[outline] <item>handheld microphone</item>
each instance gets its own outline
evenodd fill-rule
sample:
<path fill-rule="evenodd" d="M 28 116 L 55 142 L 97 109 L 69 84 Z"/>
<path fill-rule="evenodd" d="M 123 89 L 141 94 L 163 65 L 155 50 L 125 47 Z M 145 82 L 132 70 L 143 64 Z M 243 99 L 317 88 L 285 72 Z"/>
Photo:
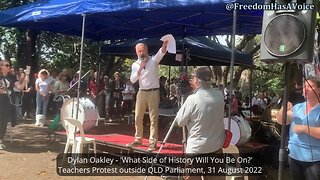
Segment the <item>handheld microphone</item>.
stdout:
<path fill-rule="evenodd" d="M 141 61 L 146 62 L 144 55 L 141 56 Z M 145 70 L 145 65 L 144 68 Z"/>

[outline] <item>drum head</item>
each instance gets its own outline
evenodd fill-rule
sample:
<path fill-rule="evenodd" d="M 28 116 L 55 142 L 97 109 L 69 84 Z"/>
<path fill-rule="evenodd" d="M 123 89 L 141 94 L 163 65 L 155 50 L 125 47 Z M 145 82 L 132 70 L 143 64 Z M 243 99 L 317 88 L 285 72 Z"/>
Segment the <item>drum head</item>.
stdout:
<path fill-rule="evenodd" d="M 95 124 L 99 116 L 94 104 L 93 103 L 90 99 L 86 98 L 80 98 L 79 101 L 79 109 L 78 107 L 77 98 L 71 98 L 64 102 L 64 103 L 61 108 L 61 113 L 60 117 L 62 125 L 66 130 L 65 122 L 64 124 L 64 119 L 71 118 L 76 119 L 80 121 L 83 127 L 84 131 L 90 130 Z M 76 118 L 77 112 L 78 110 L 78 118 Z"/>
<path fill-rule="evenodd" d="M 247 120 L 246 121 L 243 117 L 239 116 L 234 116 L 233 119 L 235 119 L 236 122 L 240 129 L 240 139 L 237 144 L 238 145 L 244 144 L 250 140 L 251 134 L 251 130 L 252 132 L 250 125 Z"/>

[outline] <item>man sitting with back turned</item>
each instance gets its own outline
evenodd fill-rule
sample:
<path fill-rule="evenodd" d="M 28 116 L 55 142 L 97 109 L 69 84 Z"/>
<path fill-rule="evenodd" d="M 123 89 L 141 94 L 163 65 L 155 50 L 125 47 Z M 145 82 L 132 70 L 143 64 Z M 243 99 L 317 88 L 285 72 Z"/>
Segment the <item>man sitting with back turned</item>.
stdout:
<path fill-rule="evenodd" d="M 155 56 L 148 56 L 148 49 L 146 44 L 142 43 L 138 43 L 135 48 L 138 59 L 132 65 L 132 70 L 130 78 L 131 82 L 134 83 L 139 79 L 139 90 L 137 94 L 136 100 L 135 113 L 135 141 L 126 146 L 133 147 L 142 145 L 143 131 L 143 121 L 144 113 L 148 107 L 149 112 L 150 122 L 150 129 L 149 146 L 148 151 L 152 151 L 156 150 L 157 145 L 156 145 L 158 137 L 158 122 L 159 110 L 158 108 L 160 99 L 159 90 L 159 86 L 158 67 L 160 62 L 167 51 L 168 41 L 164 41 L 161 47 Z"/>

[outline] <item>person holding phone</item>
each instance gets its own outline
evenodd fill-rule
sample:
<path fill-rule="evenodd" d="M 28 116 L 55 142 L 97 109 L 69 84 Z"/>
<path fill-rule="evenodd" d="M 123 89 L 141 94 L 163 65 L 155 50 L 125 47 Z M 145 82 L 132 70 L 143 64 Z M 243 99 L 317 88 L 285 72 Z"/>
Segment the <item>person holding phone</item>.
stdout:
<path fill-rule="evenodd" d="M 11 99 L 11 94 L 13 90 L 13 86 L 21 90 L 23 90 L 23 89 L 29 81 L 29 79 L 27 76 L 21 84 L 17 82 L 17 78 L 14 75 L 10 74 L 11 63 L 7 60 L 3 60 L 1 61 L 0 62 L 0 111 L 1 116 L 0 117 L 0 150 L 2 150 L 6 148 L 3 141 L 7 128 L 7 123 L 10 121 L 16 121 L 13 119 L 12 113 L 14 110 L 14 105 L 10 102 L 14 102 Z"/>

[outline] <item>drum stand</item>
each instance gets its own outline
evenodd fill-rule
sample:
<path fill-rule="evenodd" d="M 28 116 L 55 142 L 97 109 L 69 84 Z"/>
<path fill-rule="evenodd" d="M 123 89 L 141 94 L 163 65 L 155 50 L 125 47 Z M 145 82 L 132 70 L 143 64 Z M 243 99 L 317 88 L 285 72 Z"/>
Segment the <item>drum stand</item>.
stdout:
<path fill-rule="evenodd" d="M 159 158 L 158 157 L 160 153 L 163 148 L 164 145 L 166 144 L 169 137 L 171 133 L 174 128 L 176 123 L 174 119 L 164 139 L 161 143 L 161 145 L 159 149 L 156 154 L 155 158 Z M 183 128 L 183 138 L 182 142 L 183 146 L 183 152 L 185 152 L 186 146 L 186 128 L 185 126 L 181 127 Z M 186 98 L 186 95 L 182 95 L 181 98 L 181 102 L 180 107 L 181 107 Z M 160 176 L 164 179 L 169 179 L 174 176 L 168 176 L 162 175 Z M 148 175 L 146 175 L 144 179 L 145 180 L 149 179 L 148 178 Z M 184 179 L 181 177 L 179 175 L 177 179 Z M 155 166 L 154 165 L 154 162 L 152 162 L 151 167 Z"/>

